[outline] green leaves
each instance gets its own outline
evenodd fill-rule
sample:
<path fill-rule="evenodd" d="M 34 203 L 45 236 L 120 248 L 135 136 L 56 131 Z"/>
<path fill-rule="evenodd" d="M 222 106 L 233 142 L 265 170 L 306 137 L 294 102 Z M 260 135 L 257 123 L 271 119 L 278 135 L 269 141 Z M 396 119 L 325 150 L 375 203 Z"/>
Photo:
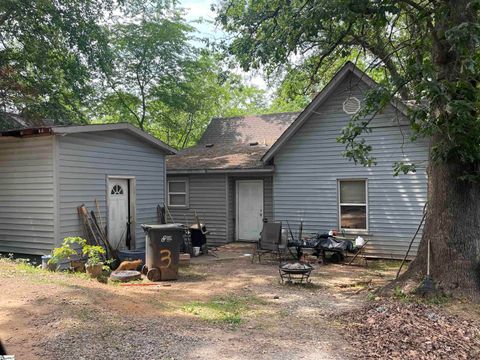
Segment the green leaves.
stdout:
<path fill-rule="evenodd" d="M 228 49 L 245 69 L 262 68 L 270 75 L 283 76 L 284 80 L 277 95 L 284 101 L 274 100 L 281 106 L 322 86 L 325 78 L 330 78 L 329 70 L 338 68 L 335 62 L 352 56 L 368 65 L 364 67 L 381 85 L 368 94 L 362 110 L 343 131 L 337 140 L 346 145 L 344 156 L 365 166 L 373 165 L 375 161 L 370 155 L 371 148 L 362 135 L 370 130 L 368 118 L 381 110 L 392 101 L 408 103 L 410 124 L 413 131 L 412 141 L 424 136 L 432 139 L 431 158 L 432 162 L 460 162 L 467 168 L 475 168 L 480 162 L 480 44 L 479 1 L 447 2 L 432 3 L 419 1 L 325 0 L 308 1 L 296 0 L 261 0 L 253 2 L 242 0 L 224 0 L 219 4 L 217 21 L 235 37 Z M 415 164 L 396 163 L 393 170 L 396 174 L 415 171 Z M 304 91 L 292 95 L 291 88 L 300 88 Z"/>
<path fill-rule="evenodd" d="M 395 161 L 393 164 L 394 176 L 398 176 L 401 174 L 415 173 L 416 171 L 417 166 L 415 164 Z"/>
<path fill-rule="evenodd" d="M 96 68 L 102 55 L 106 41 L 105 34 L 99 22 L 109 10 L 111 2 L 92 0 L 74 0 L 63 3 L 48 1 L 25 1 L 7 0 L 0 3 L 0 38 L 2 42 L 0 49 L 0 86 L 1 92 L 0 105 L 4 110 L 21 112 L 26 116 L 37 118 L 47 118 L 61 124 L 65 123 L 85 121 L 83 111 L 92 93 L 92 88 L 90 83 L 92 70 Z"/>
<path fill-rule="evenodd" d="M 192 27 L 182 19 L 180 10 L 167 7 L 154 7 L 150 2 L 147 6 L 149 11 L 134 8 L 135 14 L 140 16 L 138 21 L 122 22 L 110 27 L 109 46 L 112 57 L 111 66 L 102 71 L 103 83 L 96 88 L 100 96 L 92 114 L 96 122 L 118 122 L 127 121 L 165 141 L 176 148 L 183 148 L 194 144 L 201 135 L 211 117 L 240 115 L 246 112 L 260 112 L 264 110 L 264 93 L 256 88 L 243 85 L 238 77 L 227 70 L 220 55 L 206 49 L 197 48 L 194 44 L 196 40 Z"/>

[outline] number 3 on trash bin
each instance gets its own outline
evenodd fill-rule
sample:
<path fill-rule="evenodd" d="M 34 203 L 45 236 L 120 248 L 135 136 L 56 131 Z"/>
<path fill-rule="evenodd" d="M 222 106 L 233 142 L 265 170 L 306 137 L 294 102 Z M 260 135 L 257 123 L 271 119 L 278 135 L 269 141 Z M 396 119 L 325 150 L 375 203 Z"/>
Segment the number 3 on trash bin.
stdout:
<path fill-rule="evenodd" d="M 171 251 L 167 249 L 163 249 L 159 251 L 161 256 L 160 259 L 162 262 L 166 260 L 167 260 L 168 263 L 165 265 L 163 266 L 167 268 L 170 267 L 171 263 Z"/>

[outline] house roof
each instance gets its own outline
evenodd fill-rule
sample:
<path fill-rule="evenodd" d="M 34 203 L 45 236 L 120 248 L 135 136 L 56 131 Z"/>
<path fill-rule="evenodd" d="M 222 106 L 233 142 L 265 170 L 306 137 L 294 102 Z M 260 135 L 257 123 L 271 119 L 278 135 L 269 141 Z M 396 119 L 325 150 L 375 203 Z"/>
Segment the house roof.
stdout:
<path fill-rule="evenodd" d="M 177 151 L 160 140 L 149 134 L 128 123 L 116 123 L 114 124 L 101 124 L 85 125 L 63 126 L 51 126 L 33 127 L 2 131 L 0 133 L 0 137 L 9 136 L 20 137 L 40 135 L 63 135 L 79 133 L 106 131 L 119 130 L 128 132 L 128 133 L 153 146 L 158 148 L 166 153 L 170 155 L 178 153 Z"/>
<path fill-rule="evenodd" d="M 25 117 L 21 115 L 13 113 L 7 112 L 0 112 L 0 131 L 5 131 L 14 129 L 15 130 L 20 129 L 35 128 L 49 126 L 53 126 L 53 121 L 48 120 L 44 119 L 37 119 Z"/>
<path fill-rule="evenodd" d="M 273 145 L 267 151 L 262 158 L 263 163 L 268 163 L 286 142 L 297 132 L 310 116 L 328 97 L 342 82 L 348 75 L 353 74 L 369 87 L 374 87 L 378 84 L 364 72 L 351 62 L 349 60 L 334 76 L 330 81 L 315 97 L 308 106 L 304 109 L 290 126 L 281 134 Z M 391 104 L 398 110 L 405 115 L 407 115 L 407 105 L 398 100 L 392 99 Z"/>
<path fill-rule="evenodd" d="M 167 172 L 172 173 L 177 172 L 208 171 L 230 171 L 250 169 L 267 169 L 261 159 L 271 146 L 300 113 L 281 113 L 262 115 L 256 115 L 226 118 L 213 118 L 196 146 L 180 151 L 177 155 L 168 157 L 167 162 Z"/>

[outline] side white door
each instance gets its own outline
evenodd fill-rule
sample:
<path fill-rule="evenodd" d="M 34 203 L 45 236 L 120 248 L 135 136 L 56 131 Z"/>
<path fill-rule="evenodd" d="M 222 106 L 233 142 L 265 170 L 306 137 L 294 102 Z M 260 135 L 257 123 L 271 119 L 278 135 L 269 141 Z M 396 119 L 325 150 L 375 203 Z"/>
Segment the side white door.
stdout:
<path fill-rule="evenodd" d="M 129 204 L 128 199 L 128 179 L 109 179 L 109 187 L 108 192 L 109 200 L 108 207 L 109 205 L 108 214 L 108 236 L 111 246 L 115 249 L 120 249 L 125 247 L 126 243 Z"/>
<path fill-rule="evenodd" d="M 263 180 L 239 180 L 237 183 L 237 240 L 258 240 L 262 229 L 263 221 Z"/>

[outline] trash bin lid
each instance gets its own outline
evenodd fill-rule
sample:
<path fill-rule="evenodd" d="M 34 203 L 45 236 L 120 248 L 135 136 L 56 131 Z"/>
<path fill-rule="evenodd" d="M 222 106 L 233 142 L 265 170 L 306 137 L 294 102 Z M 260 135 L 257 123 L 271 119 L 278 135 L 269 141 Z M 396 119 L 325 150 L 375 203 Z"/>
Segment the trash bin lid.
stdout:
<path fill-rule="evenodd" d="M 188 228 L 191 230 L 198 230 L 199 228 L 198 229 L 198 224 L 193 224 Z M 201 228 L 203 228 L 206 226 L 202 223 L 200 224 Z"/>
<path fill-rule="evenodd" d="M 159 224 L 151 225 L 143 224 L 141 225 L 145 232 L 151 229 L 158 230 L 182 230 L 184 229 L 184 225 L 179 223 L 176 223 L 172 224 Z"/>

